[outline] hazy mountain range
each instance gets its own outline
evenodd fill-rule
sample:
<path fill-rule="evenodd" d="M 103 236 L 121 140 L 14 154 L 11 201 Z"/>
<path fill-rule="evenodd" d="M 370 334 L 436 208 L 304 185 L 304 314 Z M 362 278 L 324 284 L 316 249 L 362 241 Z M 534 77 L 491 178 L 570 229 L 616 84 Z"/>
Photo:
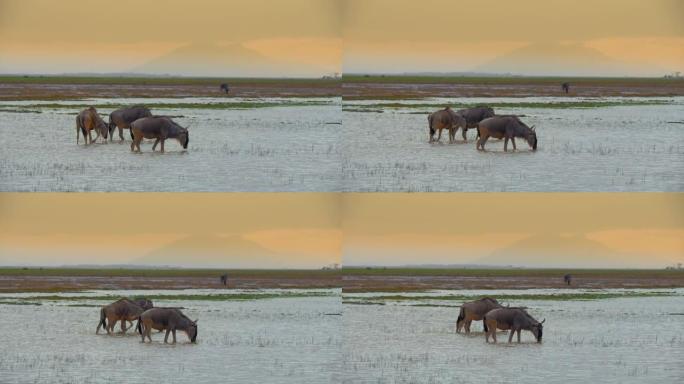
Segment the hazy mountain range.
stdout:
<path fill-rule="evenodd" d="M 259 77 L 319 77 L 327 72 L 325 68 L 309 64 L 293 63 L 267 57 L 240 44 L 233 44 L 221 45 L 213 43 L 194 43 L 179 47 L 165 54 L 159 56 L 141 65 L 131 68 L 129 72 L 159 75 L 163 74 L 197 76 Z"/>

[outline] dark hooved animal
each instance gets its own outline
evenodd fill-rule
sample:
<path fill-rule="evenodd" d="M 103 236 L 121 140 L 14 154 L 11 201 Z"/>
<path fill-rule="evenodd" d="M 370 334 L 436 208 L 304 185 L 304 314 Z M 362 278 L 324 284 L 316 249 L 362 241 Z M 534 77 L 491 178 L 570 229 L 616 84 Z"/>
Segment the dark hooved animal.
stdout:
<path fill-rule="evenodd" d="M 477 107 L 458 110 L 457 114 L 461 115 L 466 121 L 466 128 L 462 130 L 462 134 L 465 142 L 467 138 L 466 134 L 468 129 L 473 128 L 477 128 L 478 124 L 483 120 L 487 118 L 495 116 L 495 112 L 491 107 L 485 106 L 477 106 Z M 479 132 L 478 135 L 479 138 Z"/>
<path fill-rule="evenodd" d="M 108 130 L 106 124 L 94 107 L 90 106 L 79 113 L 76 118 L 77 143 L 78 145 L 80 136 L 79 132 L 83 134 L 85 141 L 85 145 L 89 144 L 89 138 L 91 143 L 96 142 L 98 138 L 102 135 L 105 140 L 107 139 Z M 95 130 L 96 136 L 94 140 L 92 138 L 92 131 Z"/>
<path fill-rule="evenodd" d="M 537 139 L 536 132 L 534 127 L 529 127 L 516 116 L 510 115 L 500 115 L 488 118 L 482 121 L 478 125 L 478 133 L 480 137 L 477 142 L 476 149 L 485 151 L 485 145 L 489 137 L 500 138 L 504 138 L 504 151 L 507 151 L 507 144 L 510 139 L 513 145 L 513 149 L 516 150 L 515 138 L 517 137 L 525 139 L 532 150 L 536 151 L 537 147 Z"/>
<path fill-rule="evenodd" d="M 462 304 L 460 310 L 456 325 L 456 332 L 460 333 L 462 327 L 468 335 L 469 334 L 472 321 L 476 321 L 483 320 L 485 314 L 493 309 L 502 307 L 495 298 L 485 297 L 480 299 Z"/>
<path fill-rule="evenodd" d="M 128 298 L 122 298 L 113 303 L 102 307 L 100 311 L 100 319 L 95 333 L 98 334 L 101 327 L 104 327 L 108 334 L 111 334 L 117 321 L 121 321 L 121 330 L 125 333 L 127 330 L 126 325 L 126 321 L 131 322 L 139 317 L 144 311 L 144 309 Z"/>
<path fill-rule="evenodd" d="M 531 331 L 538 343 L 542 343 L 543 325 L 545 319 L 541 322 L 539 322 L 521 308 L 506 307 L 494 309 L 487 313 L 484 317 L 484 322 L 486 342 L 488 342 L 491 335 L 495 344 L 497 342 L 496 335 L 496 329 L 509 330 L 509 343 L 512 343 L 513 334 L 517 332 L 518 343 L 520 343 L 520 337 L 521 330 L 526 330 Z"/>
<path fill-rule="evenodd" d="M 564 282 L 567 286 L 571 285 L 572 280 L 572 276 L 571 274 L 567 274 L 563 276 Z"/>
<path fill-rule="evenodd" d="M 162 116 L 153 116 L 139 119 L 135 121 L 131 124 L 131 131 L 133 135 L 133 141 L 131 144 L 131 151 L 137 152 L 141 152 L 140 148 L 140 144 L 143 138 L 152 139 L 156 139 L 152 149 L 154 151 L 157 145 L 161 142 L 161 152 L 164 153 L 164 140 L 173 138 L 177 139 L 183 148 L 187 149 L 189 138 L 188 129 L 181 126 L 168 117 Z"/>
<path fill-rule="evenodd" d="M 440 141 L 443 128 L 444 129 L 448 129 L 449 133 L 449 142 L 452 143 L 455 141 L 455 134 L 459 127 L 460 128 L 465 129 L 466 122 L 464 118 L 458 114 L 449 107 L 439 110 L 428 115 L 429 129 L 429 142 L 434 142 L 434 135 L 438 130 L 438 136 L 436 141 Z"/>
<path fill-rule="evenodd" d="M 142 313 L 139 318 L 137 328 L 142 337 L 142 342 L 145 342 L 146 336 L 151 343 L 151 330 L 153 329 L 166 331 L 164 342 L 168 344 L 168 337 L 171 332 L 173 339 L 173 343 L 176 343 L 176 331 L 184 331 L 192 343 L 196 343 L 197 333 L 197 320 L 192 321 L 177 308 L 152 308 Z"/>
<path fill-rule="evenodd" d="M 224 83 L 220 85 L 220 90 L 226 94 L 230 93 L 229 92 L 229 85 L 226 83 Z"/>
<path fill-rule="evenodd" d="M 118 128 L 121 143 L 125 140 L 123 134 L 123 129 L 130 129 L 131 123 L 140 118 L 153 116 L 151 112 L 147 107 L 138 105 L 125 108 L 118 109 L 110 113 L 108 129 L 109 129 L 110 141 L 113 140 L 113 132 L 115 128 Z M 133 138 L 132 131 L 131 132 L 131 138 Z"/>
<path fill-rule="evenodd" d="M 570 84 L 567 82 L 566 82 L 562 84 L 561 87 L 564 92 L 564 93 L 568 94 L 570 89 Z"/>
<path fill-rule="evenodd" d="M 228 275 L 227 273 L 220 276 L 220 280 L 222 285 L 227 286 L 228 280 Z"/>

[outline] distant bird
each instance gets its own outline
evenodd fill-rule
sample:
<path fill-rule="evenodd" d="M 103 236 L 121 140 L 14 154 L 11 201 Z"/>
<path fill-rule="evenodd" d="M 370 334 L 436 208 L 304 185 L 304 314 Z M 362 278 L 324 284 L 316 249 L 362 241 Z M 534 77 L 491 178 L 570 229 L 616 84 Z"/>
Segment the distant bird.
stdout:
<path fill-rule="evenodd" d="M 222 275 L 221 274 L 220 279 L 221 283 L 225 286 L 227 286 L 228 279 L 228 275 L 227 273 Z"/>
<path fill-rule="evenodd" d="M 229 93 L 229 85 L 226 83 L 224 83 L 220 85 L 220 90 L 227 94 Z"/>
<path fill-rule="evenodd" d="M 566 94 L 569 93 L 570 85 L 568 82 L 566 82 L 562 84 L 562 89 Z"/>

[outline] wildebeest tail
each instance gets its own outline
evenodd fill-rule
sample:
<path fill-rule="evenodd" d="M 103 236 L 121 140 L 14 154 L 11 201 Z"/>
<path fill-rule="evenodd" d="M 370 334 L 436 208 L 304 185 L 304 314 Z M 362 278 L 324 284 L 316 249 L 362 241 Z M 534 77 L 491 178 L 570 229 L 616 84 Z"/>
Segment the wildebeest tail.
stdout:
<path fill-rule="evenodd" d="M 465 317 L 464 312 L 465 312 L 463 307 L 461 307 L 460 310 L 459 315 L 457 319 L 457 323 L 461 322 Z"/>
<path fill-rule="evenodd" d="M 429 128 L 430 135 L 432 135 L 436 132 L 435 131 L 433 127 L 433 114 L 431 114 L 428 116 Z"/>
<path fill-rule="evenodd" d="M 106 320 L 105 309 L 103 308 L 101 308 L 100 315 L 100 319 L 99 326 L 101 326 L 105 328 L 106 330 Z"/>
<path fill-rule="evenodd" d="M 483 319 L 483 327 L 485 332 L 488 332 L 487 321 L 486 316 L 484 316 Z"/>
<path fill-rule="evenodd" d="M 137 322 L 136 329 L 138 332 L 138 333 L 142 335 L 141 316 L 140 318 L 140 315 L 137 319 Z"/>

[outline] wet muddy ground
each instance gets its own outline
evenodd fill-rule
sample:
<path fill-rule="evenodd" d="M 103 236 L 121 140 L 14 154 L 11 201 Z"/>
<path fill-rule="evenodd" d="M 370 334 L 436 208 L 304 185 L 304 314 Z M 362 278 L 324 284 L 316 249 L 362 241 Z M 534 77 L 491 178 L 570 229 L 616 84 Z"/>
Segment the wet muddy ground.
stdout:
<path fill-rule="evenodd" d="M 339 161 L 340 100 L 334 98 L 312 99 L 233 99 L 227 107 L 217 98 L 187 98 L 183 99 L 157 99 L 154 103 L 139 99 L 101 99 L 53 102 L 3 102 L 0 106 L 0 132 L 5 150 L 0 155 L 0 191 L 171 191 L 175 192 L 196 191 L 339 191 Z M 120 143 L 117 131 L 112 143 L 84 146 L 83 138 L 76 144 L 75 115 L 86 105 L 96 105 L 101 114 L 106 115 L 118 106 L 145 103 L 155 114 L 176 116 L 174 120 L 184 126 L 189 126 L 190 139 L 188 148 L 185 152 L 176 140 L 167 140 L 164 154 L 152 152 L 150 140 L 142 145 L 142 155 L 130 151 L 131 138 L 127 129 L 124 133 L 125 141 Z"/>
<path fill-rule="evenodd" d="M 684 189 L 684 141 L 681 134 L 684 127 L 684 98 L 655 99 L 643 98 L 606 98 L 596 99 L 535 97 L 531 98 L 438 98 L 422 100 L 380 100 L 344 101 L 342 148 L 342 184 L 345 191 L 389 192 L 472 191 L 482 192 L 523 191 L 680 191 Z M 490 139 L 486 145 L 486 153 L 475 149 L 476 130 L 469 130 L 467 143 L 463 141 L 460 130 L 456 135 L 457 142 L 450 145 L 445 131 L 440 143 L 428 143 L 427 114 L 448 105 L 455 109 L 476 104 L 493 105 L 497 114 L 517 114 L 530 126 L 535 126 L 538 140 L 538 151 L 532 152 L 524 139 L 516 140 L 518 150 L 514 152 L 509 142 L 509 152 L 503 152 L 503 140 Z"/>
<path fill-rule="evenodd" d="M 50 382 L 55 383 L 91 383 L 136 382 L 163 383 L 183 381 L 197 383 L 237 382 L 284 383 L 330 383 L 340 360 L 341 342 L 341 307 L 339 294 L 334 291 L 320 291 L 326 296 L 288 297 L 293 291 L 274 290 L 263 293 L 279 292 L 286 297 L 243 300 L 225 297 L 220 300 L 183 299 L 182 295 L 211 295 L 211 291 L 96 291 L 72 294 L 59 300 L 49 299 L 33 299 L 31 304 L 17 304 L 22 299 L 10 299 L 1 294 L 0 300 L 14 302 L 15 304 L 0 304 L 1 313 L 0 332 L 6 335 L 0 360 L 1 381 L 16 383 Z M 94 334 L 99 318 L 99 307 L 109 301 L 92 298 L 102 295 L 124 296 L 173 294 L 172 299 L 156 299 L 154 305 L 182 307 L 185 314 L 193 319 L 199 319 L 197 344 L 191 344 L 183 332 L 177 332 L 177 344 L 163 344 L 163 333 L 152 333 L 153 342 L 144 344 L 133 330 L 124 334 Z M 251 292 L 256 298 L 260 292 Z"/>
<path fill-rule="evenodd" d="M 522 344 L 508 344 L 508 334 L 498 332 L 498 344 L 486 344 L 481 322 L 473 322 L 471 335 L 455 334 L 455 323 L 462 300 L 445 300 L 449 295 L 496 296 L 512 292 L 497 290 L 475 291 L 442 291 L 425 294 L 410 300 L 386 300 L 366 305 L 344 304 L 342 369 L 345 374 L 342 383 L 469 383 L 473 382 L 502 383 L 518 382 L 533 383 L 599 382 L 606 383 L 659 383 L 680 381 L 684 374 L 681 362 L 684 357 L 684 338 L 680 332 L 684 323 L 684 293 L 681 289 L 668 291 L 667 296 L 610 298 L 591 300 L 564 300 L 552 298 L 565 290 L 513 291 L 522 297 L 504 301 L 506 305 L 527 307 L 527 311 L 539 321 L 545 319 L 542 343 L 538 344 L 530 332 L 522 331 Z M 368 302 L 373 302 L 378 294 L 369 293 L 361 296 Z M 351 300 L 354 295 L 345 295 L 344 301 Z M 648 290 L 636 294 L 647 294 Z"/>

